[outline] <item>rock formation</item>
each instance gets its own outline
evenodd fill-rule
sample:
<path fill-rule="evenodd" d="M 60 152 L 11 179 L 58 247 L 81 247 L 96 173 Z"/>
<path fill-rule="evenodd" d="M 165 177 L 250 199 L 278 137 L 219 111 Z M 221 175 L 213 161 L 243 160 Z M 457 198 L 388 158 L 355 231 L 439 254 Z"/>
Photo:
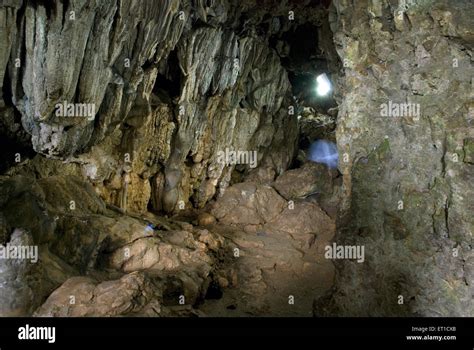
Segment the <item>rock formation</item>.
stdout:
<path fill-rule="evenodd" d="M 335 1 L 331 24 L 338 53 L 345 64 L 345 77 L 341 92 L 344 97 L 339 105 L 336 135 L 340 154 L 346 154 L 346 161 L 338 163 L 344 179 L 345 198 L 339 219 L 336 241 L 341 244 L 364 245 L 367 259 L 362 265 L 348 260 L 339 264 L 336 284 L 332 294 L 317 304 L 316 314 L 324 313 L 363 316 L 472 316 L 474 312 L 472 297 L 474 293 L 472 235 L 474 226 L 472 181 L 474 169 L 468 155 L 473 134 L 473 124 L 474 71 L 472 51 L 474 42 L 472 21 L 474 9 L 469 1 L 427 1 L 405 2 L 405 7 L 395 6 L 387 1 Z M 385 114 L 384 109 L 391 105 L 393 113 Z"/>
<path fill-rule="evenodd" d="M 0 0 L 0 236 L 3 252 L 37 247 L 37 262 L 32 249 L 29 258 L 0 258 L 0 316 L 230 316 L 234 315 L 281 316 L 474 316 L 474 256 L 472 252 L 474 139 L 473 123 L 473 8 L 468 0 L 446 1 L 330 0 L 239 0 L 78 0 L 62 1 Z M 316 138 L 336 142 L 340 159 L 336 170 L 308 160 L 307 150 Z M 331 258 L 327 252 L 332 247 L 364 247 L 365 259 Z M 313 85 L 317 75 L 328 74 L 334 86 L 328 98 L 317 96 Z"/>

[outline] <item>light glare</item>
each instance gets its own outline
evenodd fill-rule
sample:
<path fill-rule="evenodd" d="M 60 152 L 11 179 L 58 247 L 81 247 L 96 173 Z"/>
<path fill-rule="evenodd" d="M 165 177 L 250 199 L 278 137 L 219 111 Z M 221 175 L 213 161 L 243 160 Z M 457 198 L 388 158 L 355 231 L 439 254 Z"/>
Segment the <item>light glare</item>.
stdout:
<path fill-rule="evenodd" d="M 317 83 L 316 91 L 319 96 L 325 96 L 330 92 L 331 88 L 331 84 L 326 74 L 324 73 L 316 77 Z"/>

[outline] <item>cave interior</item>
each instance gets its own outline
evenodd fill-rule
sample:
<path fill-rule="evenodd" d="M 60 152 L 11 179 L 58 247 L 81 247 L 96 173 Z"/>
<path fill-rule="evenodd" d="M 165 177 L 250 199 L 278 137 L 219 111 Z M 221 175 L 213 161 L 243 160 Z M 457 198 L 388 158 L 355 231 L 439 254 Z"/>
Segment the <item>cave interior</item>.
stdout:
<path fill-rule="evenodd" d="M 0 3 L 0 264 L 0 316 L 184 316 L 474 316 L 474 255 L 472 248 L 474 198 L 473 7 L 468 0 L 401 1 L 389 0 L 173 0 L 158 2 L 143 0 L 65 1 L 5 0 Z"/>

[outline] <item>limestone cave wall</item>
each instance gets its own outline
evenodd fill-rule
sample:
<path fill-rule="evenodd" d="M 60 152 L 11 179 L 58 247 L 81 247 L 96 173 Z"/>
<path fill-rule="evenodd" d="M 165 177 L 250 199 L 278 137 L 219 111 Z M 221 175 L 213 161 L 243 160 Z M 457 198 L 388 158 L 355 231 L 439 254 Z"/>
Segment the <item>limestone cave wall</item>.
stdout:
<path fill-rule="evenodd" d="M 324 313 L 361 316 L 472 316 L 474 312 L 472 298 L 474 291 L 474 257 L 472 249 L 474 222 L 473 180 L 474 166 L 472 161 L 474 76 L 473 54 L 474 36 L 472 21 L 474 9 L 470 1 L 353 1 L 336 0 L 330 20 L 336 48 L 344 64 L 343 99 L 339 106 L 336 135 L 340 157 L 339 168 L 343 175 L 345 199 L 341 208 L 335 241 L 340 244 L 364 246 L 367 259 L 362 265 L 354 261 L 342 260 L 335 262 L 338 271 L 334 290 L 328 298 L 320 300 L 316 306 L 316 314 Z M 383 113 L 388 104 L 392 113 Z"/>

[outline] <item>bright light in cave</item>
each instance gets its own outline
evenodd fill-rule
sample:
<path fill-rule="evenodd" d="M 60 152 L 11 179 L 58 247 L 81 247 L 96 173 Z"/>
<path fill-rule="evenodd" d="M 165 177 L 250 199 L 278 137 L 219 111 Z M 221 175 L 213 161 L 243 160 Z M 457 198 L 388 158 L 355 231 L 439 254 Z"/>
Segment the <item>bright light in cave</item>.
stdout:
<path fill-rule="evenodd" d="M 330 92 L 331 88 L 331 83 L 329 79 L 325 73 L 323 73 L 316 78 L 317 84 L 316 91 L 319 96 L 325 96 Z"/>

